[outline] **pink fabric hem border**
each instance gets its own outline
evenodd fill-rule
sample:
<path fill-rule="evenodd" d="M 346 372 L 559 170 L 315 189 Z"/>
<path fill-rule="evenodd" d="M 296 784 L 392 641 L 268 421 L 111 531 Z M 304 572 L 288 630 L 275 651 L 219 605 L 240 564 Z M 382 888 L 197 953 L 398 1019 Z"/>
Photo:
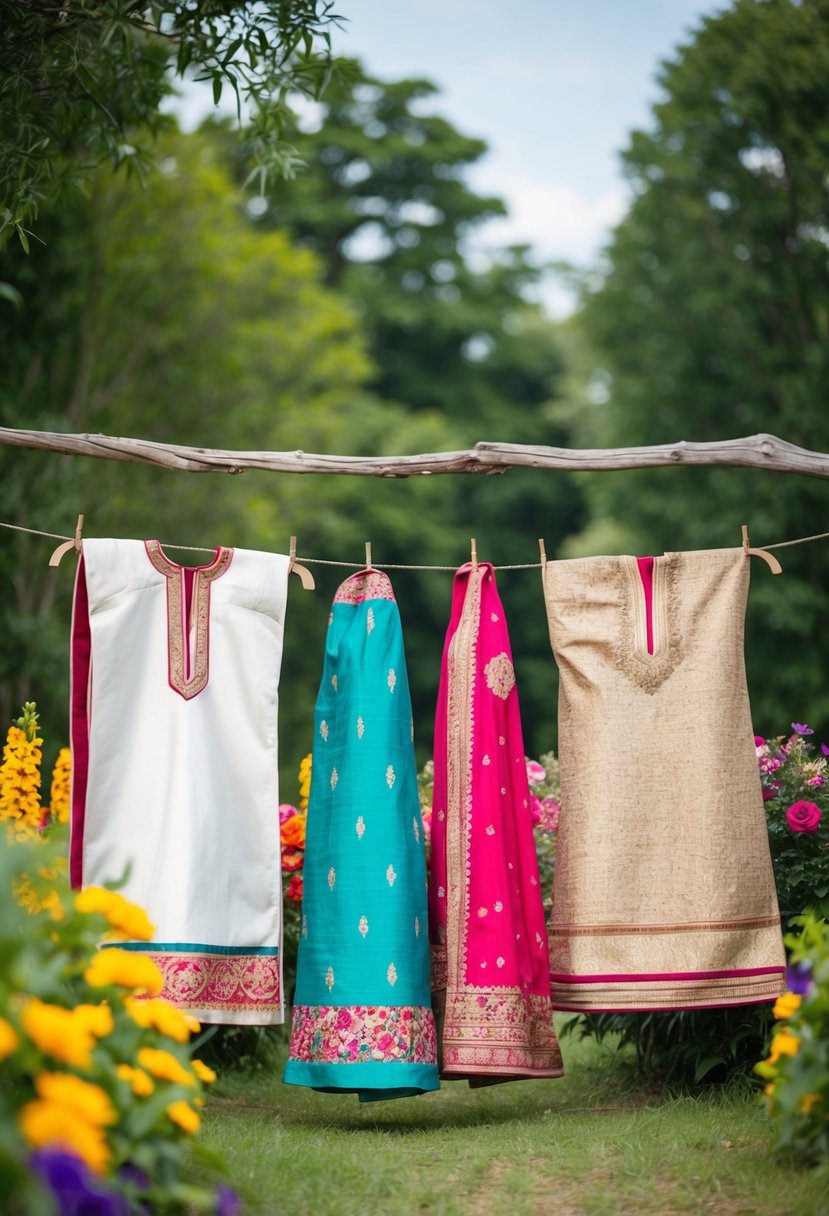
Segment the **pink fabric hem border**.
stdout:
<path fill-rule="evenodd" d="M 629 974 L 621 973 L 586 975 L 564 974 L 551 974 L 552 984 L 577 984 L 631 982 L 645 982 L 722 979 L 760 975 L 784 974 L 785 968 L 776 966 L 745 969 L 716 970 L 692 972 L 654 973 L 641 973 Z"/>

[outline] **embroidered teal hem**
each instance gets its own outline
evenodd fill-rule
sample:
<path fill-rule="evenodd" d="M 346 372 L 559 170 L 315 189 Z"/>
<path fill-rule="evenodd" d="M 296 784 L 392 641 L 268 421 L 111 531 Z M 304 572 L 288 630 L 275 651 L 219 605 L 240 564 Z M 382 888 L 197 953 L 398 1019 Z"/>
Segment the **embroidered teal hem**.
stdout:
<path fill-rule="evenodd" d="M 427 1064 L 409 1064 L 401 1062 L 313 1063 L 289 1060 L 286 1065 L 283 1077 L 284 1083 L 309 1087 L 325 1092 L 358 1093 L 361 1102 L 411 1096 L 440 1089 L 437 1066 Z"/>
<path fill-rule="evenodd" d="M 137 951 L 150 954 L 155 952 L 164 953 L 171 953 L 175 952 L 235 956 L 274 956 L 279 954 L 279 946 L 222 946 L 199 943 L 185 943 L 115 941 L 102 944 L 130 951 Z"/>

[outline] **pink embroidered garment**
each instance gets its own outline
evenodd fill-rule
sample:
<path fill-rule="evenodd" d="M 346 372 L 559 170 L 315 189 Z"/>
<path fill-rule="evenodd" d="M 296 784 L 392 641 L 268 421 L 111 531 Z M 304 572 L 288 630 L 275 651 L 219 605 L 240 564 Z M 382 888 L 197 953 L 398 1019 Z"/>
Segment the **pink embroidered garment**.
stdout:
<path fill-rule="evenodd" d="M 124 879 L 122 893 L 145 908 L 156 930 L 153 941 L 117 943 L 153 957 L 164 975 L 163 996 L 205 1022 L 264 1024 L 283 1022 L 281 970 L 281 884 L 277 744 L 278 691 L 287 588 L 288 557 L 220 547 L 211 563 L 191 569 L 172 562 L 157 541 L 89 539 L 78 569 L 73 615 L 71 717 L 73 758 L 70 863 L 72 886 L 104 885 Z"/>
<path fill-rule="evenodd" d="M 451 619 L 446 636 L 435 725 L 434 780 L 429 908 L 433 999 L 438 1018 L 443 1077 L 465 1077 L 476 1084 L 529 1077 L 556 1077 L 564 1073 L 552 1021 L 547 938 L 529 806 L 529 792 L 517 693 L 506 623 L 491 564 L 464 565 L 455 575 Z"/>

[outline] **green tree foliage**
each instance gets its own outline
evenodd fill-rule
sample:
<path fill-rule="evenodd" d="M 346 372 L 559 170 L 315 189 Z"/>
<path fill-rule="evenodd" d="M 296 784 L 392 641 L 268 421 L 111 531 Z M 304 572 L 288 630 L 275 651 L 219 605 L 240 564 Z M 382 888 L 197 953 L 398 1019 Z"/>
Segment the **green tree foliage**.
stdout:
<path fill-rule="evenodd" d="M 613 234 L 602 278 L 588 290 L 577 339 L 594 345 L 593 406 L 586 403 L 575 419 L 582 441 L 612 446 L 729 438 L 768 430 L 807 448 L 829 450 L 826 384 L 829 373 L 829 197 L 825 188 L 829 150 L 829 4 L 824 0 L 738 0 L 728 11 L 704 20 L 690 41 L 661 71 L 664 99 L 654 109 L 651 130 L 634 132 L 624 160 L 634 197 L 629 213 Z M 826 531 L 826 486 L 803 478 L 727 469 L 672 470 L 604 475 L 590 481 L 593 522 L 584 543 L 603 535 L 633 553 L 739 544 L 739 524 L 749 523 L 754 544 Z M 805 716 L 816 725 L 829 719 L 829 642 L 824 628 L 829 587 L 829 548 L 825 544 L 784 551 L 784 577 L 772 581 L 764 566 L 754 569 L 748 641 L 750 683 L 756 727 Z"/>
<path fill-rule="evenodd" d="M 436 111 L 436 87 L 421 79 L 382 81 L 352 62 L 327 91 L 311 121 L 299 122 L 289 135 L 307 169 L 292 181 L 276 181 L 256 227 L 284 227 L 321 258 L 326 281 L 343 292 L 359 312 L 375 367 L 370 386 L 383 398 L 402 403 L 410 414 L 433 410 L 449 421 L 463 447 L 484 440 L 567 445 L 567 429 L 553 418 L 547 404 L 558 395 L 562 364 L 554 327 L 528 298 L 540 274 L 523 246 L 482 253 L 474 241 L 483 222 L 505 213 L 502 200 L 477 194 L 466 181 L 467 170 L 487 151 L 484 142 L 461 133 Z M 526 470 L 495 478 L 453 478 L 451 508 L 444 520 L 447 543 L 441 560 L 461 563 L 475 535 L 480 557 L 502 564 L 538 561 L 537 537 L 544 535 L 550 554 L 580 520 L 580 496 L 570 477 Z M 500 582 L 513 632 L 529 747 L 537 754 L 551 745 L 555 699 L 554 674 L 537 571 L 503 575 Z M 434 575 L 411 604 L 420 629 L 442 632 L 448 610 L 448 594 L 436 602 Z M 427 546 L 404 550 L 393 535 L 381 554 L 388 561 L 430 561 Z M 424 712 L 435 691 L 430 684 L 421 706 Z"/>
<path fill-rule="evenodd" d="M 43 200 L 59 197 L 70 187 L 85 187 L 93 168 L 101 162 L 145 171 L 150 140 L 166 125 L 159 106 L 171 92 L 170 74 L 210 80 L 217 103 L 225 86 L 234 91 L 237 99 L 257 104 L 258 119 L 253 136 L 261 175 L 276 166 L 290 173 L 295 163 L 294 151 L 282 140 L 287 90 L 316 97 L 332 69 L 328 29 L 337 19 L 328 0 L 195 0 L 78 0 L 64 6 L 40 0 L 3 0 L 0 27 L 0 242 L 15 230 L 27 248 L 27 230 Z"/>

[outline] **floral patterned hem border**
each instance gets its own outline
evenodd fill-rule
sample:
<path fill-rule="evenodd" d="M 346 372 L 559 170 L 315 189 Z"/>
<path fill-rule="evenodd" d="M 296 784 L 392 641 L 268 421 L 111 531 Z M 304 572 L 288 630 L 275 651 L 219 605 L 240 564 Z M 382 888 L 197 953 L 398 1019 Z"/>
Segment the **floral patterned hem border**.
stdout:
<path fill-rule="evenodd" d="M 155 951 L 150 948 L 142 951 L 156 963 L 163 975 L 164 985 L 161 996 L 180 1008 L 210 1010 L 217 1014 L 260 1013 L 269 1015 L 282 1010 L 281 962 L 278 953 L 253 953 L 171 952 Z"/>
<path fill-rule="evenodd" d="M 371 1062 L 388 1063 L 437 1064 L 437 1039 L 432 1009 L 427 1006 L 327 1006 L 300 1006 L 294 1006 L 289 1059 L 308 1063 L 355 1064 Z"/>
<path fill-rule="evenodd" d="M 447 993 L 443 1045 L 442 1073 L 518 1073 L 522 1075 L 558 1077 L 564 1072 L 561 1056 L 553 1025 L 553 1007 L 549 997 L 504 989 L 473 992 Z"/>

